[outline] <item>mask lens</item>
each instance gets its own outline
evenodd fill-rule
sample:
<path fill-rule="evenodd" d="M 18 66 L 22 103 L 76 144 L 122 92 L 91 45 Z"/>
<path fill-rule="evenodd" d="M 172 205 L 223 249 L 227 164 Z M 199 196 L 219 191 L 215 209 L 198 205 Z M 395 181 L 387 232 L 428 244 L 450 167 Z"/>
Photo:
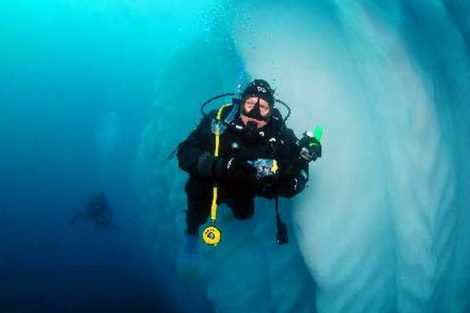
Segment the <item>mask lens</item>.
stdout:
<path fill-rule="evenodd" d="M 258 96 L 256 103 L 250 102 L 252 101 L 247 101 L 245 105 L 245 111 L 244 115 L 248 116 L 248 117 L 256 119 L 262 121 L 262 120 L 266 120 L 266 118 L 262 116 L 260 106 L 260 99 Z"/>

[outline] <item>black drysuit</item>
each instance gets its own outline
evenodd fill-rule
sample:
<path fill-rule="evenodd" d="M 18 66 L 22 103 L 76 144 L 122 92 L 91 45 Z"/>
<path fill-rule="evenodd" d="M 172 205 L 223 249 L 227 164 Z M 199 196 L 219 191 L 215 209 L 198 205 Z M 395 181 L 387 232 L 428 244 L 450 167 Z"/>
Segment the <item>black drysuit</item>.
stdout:
<path fill-rule="evenodd" d="M 231 207 L 234 217 L 240 219 L 249 219 L 254 213 L 254 196 L 260 196 L 271 198 L 279 196 L 286 197 L 291 197 L 304 190 L 308 177 L 308 163 L 299 158 L 300 148 L 296 137 L 291 129 L 287 128 L 278 110 L 274 109 L 268 124 L 262 128 L 253 130 L 245 127 L 240 118 L 238 105 L 232 105 L 223 109 L 220 120 L 224 121 L 231 113 L 230 127 L 220 123 L 222 131 L 220 137 L 219 158 L 235 158 L 239 160 L 273 159 L 277 161 L 279 169 L 275 178 L 264 181 L 249 175 L 238 180 L 219 180 L 214 173 L 214 156 L 215 138 L 214 127 L 217 122 L 216 117 L 217 111 L 212 112 L 201 120 L 199 124 L 183 142 L 179 145 L 177 155 L 179 167 L 190 174 L 185 187 L 188 201 L 187 222 L 187 233 L 193 235 L 197 234 L 199 226 L 205 223 L 210 213 L 214 185 L 218 185 L 218 203 L 225 202 Z"/>

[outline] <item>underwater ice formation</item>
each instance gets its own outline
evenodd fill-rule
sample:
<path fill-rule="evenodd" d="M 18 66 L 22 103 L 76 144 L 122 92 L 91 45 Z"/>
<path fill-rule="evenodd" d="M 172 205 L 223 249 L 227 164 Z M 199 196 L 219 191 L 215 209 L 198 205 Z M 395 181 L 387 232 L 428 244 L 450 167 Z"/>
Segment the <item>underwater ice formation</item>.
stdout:
<path fill-rule="evenodd" d="M 236 222 L 222 212 L 220 224 L 224 232 L 224 240 L 218 248 L 210 249 L 200 246 L 202 258 L 200 298 L 205 298 L 216 312 L 345 312 L 467 312 L 470 308 L 467 298 L 470 276 L 469 227 L 470 220 L 469 177 L 470 122 L 469 7 L 462 1 L 393 1 L 386 4 L 364 1 L 270 2 L 254 4 L 242 1 L 238 6 L 226 4 L 218 9 L 223 11 L 224 20 L 216 29 L 185 45 L 178 53 L 171 56 L 157 83 L 154 118 L 144 137 L 140 162 L 146 182 L 142 185 L 150 211 L 145 213 L 155 221 L 147 225 L 161 237 L 160 245 L 164 246 L 168 236 L 182 237 L 185 202 L 183 188 L 185 176 L 171 163 L 163 161 L 170 149 L 189 132 L 198 119 L 198 104 L 215 93 L 229 91 L 238 84 L 237 65 L 241 63 L 249 76 L 267 78 L 277 89 L 277 95 L 292 106 L 293 113 L 289 123 L 297 133 L 318 123 L 325 127 L 324 157 L 312 166 L 310 187 L 292 202 L 283 202 L 284 214 L 290 214 L 289 223 L 293 243 L 287 247 L 277 247 L 272 239 L 274 231 L 271 203 L 259 200 L 255 219 L 246 223 Z M 174 101 L 174 92 L 180 86 L 186 86 L 185 92 L 177 95 L 184 110 L 175 110 L 163 104 Z M 176 254 L 174 250 L 165 249 L 164 259 L 170 269 Z M 176 282 L 171 292 L 177 293 L 185 286 Z"/>

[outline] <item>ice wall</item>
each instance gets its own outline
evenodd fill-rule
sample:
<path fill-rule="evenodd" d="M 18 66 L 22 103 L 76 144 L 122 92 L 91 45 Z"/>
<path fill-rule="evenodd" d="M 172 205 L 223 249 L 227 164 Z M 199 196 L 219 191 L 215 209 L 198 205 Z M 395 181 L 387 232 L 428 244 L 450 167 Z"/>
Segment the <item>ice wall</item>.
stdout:
<path fill-rule="evenodd" d="M 159 238 L 156 256 L 172 271 L 176 248 L 167 244 L 169 237 L 180 241 L 184 223 L 184 175 L 164 159 L 171 148 L 189 132 L 198 119 L 198 104 L 215 93 L 230 91 L 237 85 L 240 63 L 249 76 L 267 78 L 276 88 L 278 97 L 289 103 L 294 110 L 289 124 L 298 133 L 320 122 L 325 128 L 324 157 L 312 166 L 311 186 L 292 202 L 284 204 L 292 214 L 289 225 L 297 240 L 288 247 L 276 247 L 271 239 L 274 232 L 270 203 L 259 201 L 255 220 L 245 223 L 236 222 L 224 214 L 220 222 L 225 234 L 223 243 L 215 251 L 201 247 L 202 265 L 197 298 L 205 298 L 216 312 L 390 312 L 467 312 L 470 307 L 465 295 L 468 291 L 470 254 L 466 248 L 469 244 L 470 203 L 468 193 L 470 168 L 466 161 L 470 138 L 470 87 L 468 5 L 458 1 L 396 1 L 378 5 L 372 1 L 264 2 L 243 2 L 232 5 L 228 2 L 213 9 L 211 28 L 171 57 L 157 82 L 154 117 L 144 136 L 141 155 L 143 190 L 148 209 L 146 226 Z M 177 294 L 184 289 L 186 283 L 174 281 L 171 291 Z"/>
<path fill-rule="evenodd" d="M 272 6 L 268 12 L 264 6 L 250 6 L 240 20 L 236 33 L 241 53 L 249 72 L 259 76 L 274 70 L 285 99 L 297 104 L 296 126 L 305 127 L 318 120 L 329 130 L 325 144 L 325 157 L 315 168 L 314 187 L 299 199 L 295 219 L 301 230 L 299 238 L 304 256 L 318 284 L 319 294 L 319 312 L 355 312 L 374 311 L 423 312 L 464 310 L 465 304 L 459 300 L 459 291 L 446 292 L 451 285 L 464 288 L 466 277 L 457 278 L 450 284 L 449 277 L 457 261 L 453 255 L 462 239 L 457 221 L 466 216 L 465 190 L 468 183 L 457 176 L 469 168 L 458 161 L 463 153 L 458 142 L 468 134 L 468 86 L 469 70 L 464 35 L 450 18 L 445 4 L 435 2 L 426 6 L 412 1 L 397 2 L 384 6 L 366 2 L 348 2 L 309 5 Z M 246 26 L 251 16 L 266 22 Z M 257 29 L 247 36 L 244 28 Z M 467 267 L 469 260 L 460 259 Z"/>

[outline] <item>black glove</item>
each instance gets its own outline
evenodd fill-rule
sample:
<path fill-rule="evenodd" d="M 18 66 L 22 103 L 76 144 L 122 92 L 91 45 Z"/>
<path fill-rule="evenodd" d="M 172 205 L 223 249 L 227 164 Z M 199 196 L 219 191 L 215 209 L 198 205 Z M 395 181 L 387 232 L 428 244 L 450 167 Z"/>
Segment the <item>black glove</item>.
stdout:
<path fill-rule="evenodd" d="M 322 153 L 322 148 L 321 144 L 316 138 L 312 137 L 307 140 L 302 139 L 300 143 L 301 149 L 300 154 L 300 158 L 308 162 L 312 162 L 321 157 Z"/>
<path fill-rule="evenodd" d="M 254 181 L 256 173 L 256 169 L 246 161 L 235 158 L 223 158 L 217 157 L 214 162 L 212 169 L 213 175 L 216 181 L 228 182 L 245 183 L 250 183 Z"/>

